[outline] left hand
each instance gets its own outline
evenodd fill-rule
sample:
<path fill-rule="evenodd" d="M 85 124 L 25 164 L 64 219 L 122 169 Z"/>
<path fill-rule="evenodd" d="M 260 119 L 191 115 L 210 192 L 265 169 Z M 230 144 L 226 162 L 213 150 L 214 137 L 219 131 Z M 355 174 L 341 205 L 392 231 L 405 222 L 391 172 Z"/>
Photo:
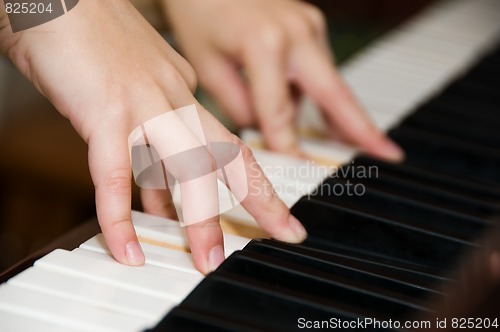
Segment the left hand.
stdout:
<path fill-rule="evenodd" d="M 272 150 L 299 155 L 295 123 L 297 108 L 296 88 L 311 97 L 323 109 L 326 119 L 336 135 L 373 155 L 387 159 L 400 160 L 403 156 L 402 151 L 374 126 L 341 79 L 333 64 L 333 58 L 328 43 L 325 20 L 321 12 L 312 5 L 296 0 L 203 0 L 163 0 L 165 9 L 184 54 L 196 71 L 201 85 L 211 94 L 237 125 L 244 126 L 259 125 L 266 143 Z"/>

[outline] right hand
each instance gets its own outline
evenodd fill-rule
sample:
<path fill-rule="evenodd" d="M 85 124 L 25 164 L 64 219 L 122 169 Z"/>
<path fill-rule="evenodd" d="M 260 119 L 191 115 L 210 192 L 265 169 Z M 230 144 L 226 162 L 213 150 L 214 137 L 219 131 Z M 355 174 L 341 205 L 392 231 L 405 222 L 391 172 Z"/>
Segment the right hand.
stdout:
<path fill-rule="evenodd" d="M 158 115 L 180 107 L 195 104 L 208 141 L 236 143 L 242 150 L 250 191 L 242 204 L 271 236 L 284 241 L 299 242 L 307 236 L 299 222 L 290 214 L 289 210 L 270 188 L 270 184 L 260 168 L 256 166 L 251 152 L 200 105 L 193 96 L 196 78 L 191 66 L 169 46 L 130 4 L 127 0 L 104 1 L 98 0 L 86 0 L 79 3 L 73 10 L 61 17 L 43 25 L 15 34 L 4 28 L 0 31 L 2 51 L 10 57 L 16 65 L 71 123 L 89 146 L 89 165 L 96 192 L 96 205 L 99 222 L 108 246 L 116 260 L 124 264 L 139 265 L 144 264 L 144 257 L 131 222 L 131 167 L 127 137 L 135 127 Z M 223 259 L 223 240 L 218 215 L 204 221 L 187 227 L 188 238 L 196 267 L 204 274 L 216 268 Z M 169 193 L 164 190 L 141 190 L 145 212 L 171 218 L 173 212 Z M 184 128 L 175 127 L 165 131 L 162 138 L 168 145 L 193 139 Z M 202 202 L 203 197 L 188 197 L 182 196 L 183 208 L 196 209 Z"/>
<path fill-rule="evenodd" d="M 318 9 L 304 1 L 290 0 L 163 0 L 165 13 L 169 18 L 183 53 L 194 67 L 199 76 L 201 84 L 214 98 L 235 123 L 243 127 L 257 125 L 262 132 L 264 141 L 271 150 L 289 154 L 304 155 L 299 146 L 297 125 L 298 103 L 300 94 L 308 95 L 321 109 L 330 134 L 351 144 L 376 157 L 399 161 L 404 157 L 403 151 L 373 124 L 344 82 L 335 67 L 327 36 L 326 20 Z"/>

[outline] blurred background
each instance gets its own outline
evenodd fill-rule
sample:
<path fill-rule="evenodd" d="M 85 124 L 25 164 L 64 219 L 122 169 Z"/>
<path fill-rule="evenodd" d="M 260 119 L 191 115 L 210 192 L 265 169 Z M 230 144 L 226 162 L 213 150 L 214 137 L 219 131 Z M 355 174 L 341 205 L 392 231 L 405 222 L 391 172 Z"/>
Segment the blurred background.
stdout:
<path fill-rule="evenodd" d="M 87 164 L 87 147 L 65 118 L 61 117 L 45 98 L 38 93 L 15 69 L 7 59 L 0 57 L 0 149 L 2 153 L 0 160 L 0 271 L 4 270 L 89 218 L 95 216 L 94 192 Z M 340 64 L 379 36 L 402 22 L 416 11 L 429 4 L 433 0 L 414 0 L 410 1 L 390 0 L 310 0 L 324 11 L 329 23 L 330 37 L 337 59 Z M 168 36 L 168 23 L 162 19 L 159 4 L 156 0 L 133 0 L 134 4 L 161 33 Z M 200 91 L 197 96 L 209 110 L 216 112 L 216 106 Z M 133 208 L 140 209 L 139 196 L 136 188 L 133 198 Z"/>

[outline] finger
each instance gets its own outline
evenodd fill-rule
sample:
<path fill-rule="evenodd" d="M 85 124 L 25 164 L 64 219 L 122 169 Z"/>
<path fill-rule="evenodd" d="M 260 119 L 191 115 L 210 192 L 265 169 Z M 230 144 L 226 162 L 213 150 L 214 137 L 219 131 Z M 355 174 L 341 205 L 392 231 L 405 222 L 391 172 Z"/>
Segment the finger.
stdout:
<path fill-rule="evenodd" d="M 232 181 L 248 187 L 248 193 L 241 202 L 243 206 L 270 235 L 274 238 L 282 241 L 296 243 L 302 242 L 307 236 L 307 233 L 298 220 L 290 214 L 290 210 L 287 207 L 275 193 L 271 184 L 264 174 L 262 170 L 255 160 L 250 149 L 243 144 L 240 140 L 226 129 L 207 112 L 202 112 L 200 115 L 206 129 L 208 141 L 218 142 L 228 142 L 239 146 L 243 158 L 244 172 L 242 177 L 238 171 L 237 178 Z"/>
<path fill-rule="evenodd" d="M 141 188 L 141 200 L 144 212 L 154 215 L 170 219 L 177 220 L 177 215 L 173 201 L 169 190 L 159 189 L 147 189 Z"/>
<path fill-rule="evenodd" d="M 244 60 L 251 88 L 252 96 L 256 109 L 260 127 L 265 141 L 270 149 L 284 153 L 295 154 L 300 154 L 299 150 L 295 125 L 295 116 L 293 108 L 293 103 L 288 88 L 286 52 L 287 54 L 287 46 L 281 39 L 280 35 L 270 30 L 258 47 L 254 46 L 247 53 Z"/>
<path fill-rule="evenodd" d="M 307 236 L 307 232 L 298 220 L 291 214 L 289 209 L 274 191 L 273 187 L 256 161 L 253 156 L 250 149 L 242 147 L 243 156 L 248 180 L 249 191 L 246 199 L 242 201 L 242 205 L 271 236 L 276 239 L 287 242 L 298 243 L 304 241 Z"/>
<path fill-rule="evenodd" d="M 224 261 L 225 257 L 223 243 L 223 234 L 218 220 L 212 219 L 191 225 L 187 227 L 187 235 L 195 267 L 204 274 L 207 274 L 213 271 Z"/>
<path fill-rule="evenodd" d="M 294 62 L 297 74 L 294 78 L 304 91 L 314 99 L 324 111 L 329 122 L 346 138 L 363 149 L 368 153 L 385 159 L 398 160 L 403 159 L 403 153 L 401 149 L 373 125 L 370 119 L 357 102 L 334 68 L 326 55 L 315 44 L 310 44 L 308 48 L 304 46 L 296 50 L 294 60 L 301 59 Z"/>
<path fill-rule="evenodd" d="M 237 66 L 229 60 L 217 55 L 209 55 L 203 58 L 203 63 L 196 67 L 201 68 L 198 72 L 200 82 L 207 92 L 211 94 L 222 108 L 236 125 L 240 127 L 246 127 L 253 126 L 256 121 L 253 111 L 253 107 L 250 93 L 248 88 L 241 75 Z"/>
<path fill-rule="evenodd" d="M 189 163 L 196 161 L 195 167 L 178 164 L 173 167 L 182 167 L 177 170 L 178 174 L 176 177 L 180 183 L 182 214 L 184 224 L 187 225 L 187 234 L 195 266 L 201 272 L 206 274 L 214 270 L 221 264 L 224 259 L 224 253 L 222 233 L 219 221 L 219 208 L 218 195 L 217 176 L 214 162 L 208 150 L 204 149 L 193 153 L 190 149 Z"/>
<path fill-rule="evenodd" d="M 225 259 L 224 250 L 224 245 L 222 231 L 219 221 L 219 214 L 207 219 L 203 221 L 198 221 L 187 226 L 186 231 L 195 266 L 202 274 L 207 274 L 215 270 Z M 190 198 L 183 206 L 183 208 L 200 208 L 200 206 L 195 207 L 195 205 L 201 201 Z M 212 191 L 208 188 L 201 190 L 199 188 L 195 191 L 201 194 Z M 184 188 L 182 189 L 187 193 L 194 191 Z"/>
<path fill-rule="evenodd" d="M 218 218 L 219 212 L 217 178 L 214 161 L 205 145 L 205 139 L 200 131 L 198 114 L 195 106 L 191 108 L 185 108 L 163 114 L 144 123 L 137 131 L 147 139 L 147 143 L 153 146 L 166 168 L 162 176 L 164 180 L 174 178 L 178 183 L 180 188 L 182 213 L 179 217 L 182 223 L 187 226 L 188 239 L 196 268 L 205 274 L 210 272 L 218 266 L 224 258 L 222 237 Z M 175 184 L 169 180 L 168 186 L 171 187 Z"/>
<path fill-rule="evenodd" d="M 89 165 L 96 192 L 96 206 L 99 223 L 109 249 L 117 261 L 130 265 L 142 265 L 144 261 L 144 255 L 137 239 L 131 218 L 131 168 L 127 143 L 127 135 L 126 130 L 117 130 L 113 128 L 107 128 L 93 135 L 89 141 Z"/>

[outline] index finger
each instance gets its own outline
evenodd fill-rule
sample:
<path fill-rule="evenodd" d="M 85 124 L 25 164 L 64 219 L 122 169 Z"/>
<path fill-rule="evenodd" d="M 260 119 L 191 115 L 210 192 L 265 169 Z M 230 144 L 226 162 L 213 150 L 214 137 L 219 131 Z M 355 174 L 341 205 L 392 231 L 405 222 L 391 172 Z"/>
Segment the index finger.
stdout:
<path fill-rule="evenodd" d="M 295 79 L 300 87 L 317 102 L 324 111 L 328 120 L 346 139 L 362 148 L 368 153 L 385 159 L 398 160 L 403 159 L 403 151 L 383 133 L 377 129 L 358 103 L 332 64 L 329 56 L 317 45 L 313 43 L 296 51 L 301 55 L 295 58 L 303 59 L 295 64 L 297 70 Z"/>
<path fill-rule="evenodd" d="M 246 196 L 241 201 L 242 206 L 254 217 L 259 225 L 274 238 L 284 242 L 298 243 L 302 242 L 307 236 L 307 232 L 298 220 L 291 214 L 289 209 L 275 192 L 272 185 L 255 159 L 251 150 L 241 142 L 239 138 L 232 134 L 207 112 L 200 113 L 202 121 L 206 126 L 207 140 L 215 142 L 228 142 L 238 146 L 241 152 L 243 163 L 245 169 L 246 177 L 236 175 L 235 182 L 242 186 L 247 186 L 248 190 Z"/>

